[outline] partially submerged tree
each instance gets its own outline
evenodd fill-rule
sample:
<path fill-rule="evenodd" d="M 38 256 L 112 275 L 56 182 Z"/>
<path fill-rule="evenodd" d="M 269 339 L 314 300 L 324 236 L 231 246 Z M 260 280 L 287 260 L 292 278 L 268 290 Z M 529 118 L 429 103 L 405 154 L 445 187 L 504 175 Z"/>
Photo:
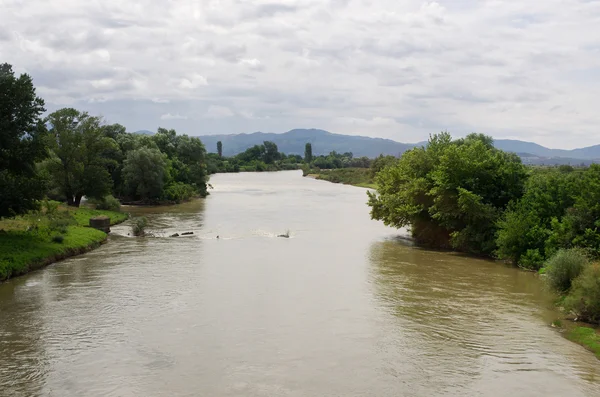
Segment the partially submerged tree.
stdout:
<path fill-rule="evenodd" d="M 453 141 L 448 133 L 441 133 L 431 137 L 426 148 L 416 148 L 405 153 L 396 164 L 385 168 L 377 174 L 378 192 L 368 192 L 372 218 L 382 220 L 385 224 L 397 227 L 410 227 L 417 241 L 430 246 L 455 249 L 476 254 L 491 255 L 497 246 L 495 242 L 498 219 L 511 200 L 521 197 L 526 174 L 518 156 L 495 149 L 490 138 L 483 135 L 472 134 L 463 139 Z"/>

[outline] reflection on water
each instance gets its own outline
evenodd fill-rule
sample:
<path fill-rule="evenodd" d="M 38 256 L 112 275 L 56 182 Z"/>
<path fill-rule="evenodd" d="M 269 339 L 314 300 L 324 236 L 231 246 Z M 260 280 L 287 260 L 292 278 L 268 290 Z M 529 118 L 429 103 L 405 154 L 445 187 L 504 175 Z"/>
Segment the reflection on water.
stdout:
<path fill-rule="evenodd" d="M 549 324 L 557 315 L 537 276 L 494 263 L 447 253 L 419 250 L 398 239 L 399 233 L 369 219 L 365 190 L 302 178 L 298 172 L 258 174 L 218 175 L 210 180 L 215 189 L 207 199 L 170 207 L 128 208 L 137 215 L 147 216 L 156 238 L 132 238 L 127 223 L 114 227 L 109 243 L 94 251 L 0 285 L 0 396 L 16 396 L 422 396 L 530 396 L 541 395 L 598 396 L 600 366 L 592 354 L 562 338 Z M 170 234 L 192 231 L 193 236 L 170 238 Z M 291 239 L 276 238 L 287 230 L 291 232 Z"/>

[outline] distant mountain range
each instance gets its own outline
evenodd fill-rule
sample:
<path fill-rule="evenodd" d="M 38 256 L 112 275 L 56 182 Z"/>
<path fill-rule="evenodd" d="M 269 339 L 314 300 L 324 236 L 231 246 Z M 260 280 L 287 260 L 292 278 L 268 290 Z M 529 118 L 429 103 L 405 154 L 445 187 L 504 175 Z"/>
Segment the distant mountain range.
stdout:
<path fill-rule="evenodd" d="M 249 134 L 205 135 L 200 137 L 209 152 L 216 152 L 217 141 L 223 142 L 223 154 L 228 157 L 242 152 L 248 148 L 266 141 L 271 141 L 277 144 L 280 151 L 287 154 L 297 154 L 304 155 L 305 143 L 311 143 L 315 155 L 327 154 L 334 150 L 341 153 L 352 152 L 357 157 L 366 156 L 372 158 L 381 154 L 398 156 L 414 147 L 425 145 L 427 142 L 411 143 L 402 143 L 387 139 L 348 135 L 336 134 L 317 129 L 294 129 L 283 134 L 257 132 Z M 571 150 L 551 149 L 534 143 L 517 140 L 498 139 L 494 143 L 497 148 L 507 151 L 517 153 L 526 164 L 589 164 L 593 162 L 600 162 L 600 145 Z M 154 134 L 146 129 L 134 133 L 149 135 Z"/>

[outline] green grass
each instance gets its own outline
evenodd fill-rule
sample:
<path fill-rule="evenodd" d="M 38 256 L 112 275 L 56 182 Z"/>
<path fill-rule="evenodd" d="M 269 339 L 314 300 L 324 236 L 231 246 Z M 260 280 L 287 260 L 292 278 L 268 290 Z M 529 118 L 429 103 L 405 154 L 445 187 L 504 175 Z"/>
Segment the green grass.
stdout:
<path fill-rule="evenodd" d="M 597 330 L 592 328 L 586 327 L 580 327 L 578 326 L 568 331 L 566 335 L 568 339 L 585 347 L 594 353 L 599 360 L 600 358 L 600 335 Z"/>
<path fill-rule="evenodd" d="M 370 168 L 340 168 L 342 169 L 322 170 L 311 170 L 311 174 L 315 173 L 316 179 L 325 180 L 334 183 L 339 183 L 357 186 L 367 188 L 376 189 L 376 185 L 373 178 L 372 172 Z"/>
<path fill-rule="evenodd" d="M 68 208 L 68 210 L 72 212 L 76 220 L 78 225 L 83 226 L 89 226 L 89 220 L 91 217 L 102 216 L 106 216 L 110 218 L 111 226 L 122 222 L 128 219 L 128 214 L 126 213 L 109 211 L 107 210 L 98 210 L 87 208 L 80 207 L 82 208 Z"/>
<path fill-rule="evenodd" d="M 50 223 L 43 211 L 14 218 L 0 220 L 0 281 L 26 273 L 58 260 L 84 252 L 100 244 L 107 236 L 104 232 L 88 227 L 90 217 L 102 215 L 110 217 L 112 225 L 128 219 L 128 214 L 102 210 L 95 210 L 88 208 L 74 208 L 60 206 L 57 211 L 71 213 L 75 221 L 73 225 L 67 227 L 62 232 L 48 228 Z M 64 236 L 61 243 L 57 236 Z M 27 229 L 36 226 L 32 231 Z"/>

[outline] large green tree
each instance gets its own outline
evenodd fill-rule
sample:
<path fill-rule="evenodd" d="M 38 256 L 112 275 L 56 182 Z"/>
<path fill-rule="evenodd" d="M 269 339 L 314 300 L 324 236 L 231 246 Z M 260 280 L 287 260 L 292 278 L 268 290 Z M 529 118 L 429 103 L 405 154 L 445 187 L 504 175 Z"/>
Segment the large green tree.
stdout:
<path fill-rule="evenodd" d="M 509 202 L 521 196 L 526 175 L 525 170 L 518 156 L 495 149 L 491 138 L 480 134 L 472 134 L 463 139 L 453 140 L 449 134 L 441 133 L 431 137 L 427 146 L 406 152 L 396 164 L 385 168 L 377 174 L 378 192 L 368 192 L 372 218 L 382 220 L 385 224 L 397 227 L 410 227 L 413 235 L 418 242 L 436 247 L 449 248 L 481 255 L 491 255 L 496 247 L 497 222 Z"/>
<path fill-rule="evenodd" d="M 0 64 L 0 217 L 16 215 L 35 208 L 38 200 L 42 198 L 45 192 L 44 182 L 36 171 L 35 163 L 47 155 L 44 136 L 46 131 L 41 115 L 44 111 L 44 101 L 36 95 L 35 89 L 31 77 L 24 73 L 16 77 L 10 64 Z"/>
<path fill-rule="evenodd" d="M 79 206 L 83 196 L 95 198 L 101 198 L 110 192 L 112 185 L 112 180 L 108 169 L 110 164 L 114 162 L 108 154 L 118 149 L 115 140 L 107 136 L 100 124 L 100 119 L 89 115 L 72 108 L 63 108 L 49 115 L 47 121 L 50 127 L 50 134 L 49 145 L 51 152 L 51 156 L 46 165 L 54 183 L 59 189 L 71 206 Z"/>
<path fill-rule="evenodd" d="M 165 185 L 169 178 L 167 156 L 156 149 L 144 147 L 129 152 L 125 161 L 123 171 L 124 182 L 127 193 L 131 198 L 145 200 L 160 200 L 163 195 L 163 190 Z"/>
<path fill-rule="evenodd" d="M 217 148 L 218 156 L 220 159 L 223 155 L 223 145 L 221 141 L 218 141 L 217 144 Z"/>

